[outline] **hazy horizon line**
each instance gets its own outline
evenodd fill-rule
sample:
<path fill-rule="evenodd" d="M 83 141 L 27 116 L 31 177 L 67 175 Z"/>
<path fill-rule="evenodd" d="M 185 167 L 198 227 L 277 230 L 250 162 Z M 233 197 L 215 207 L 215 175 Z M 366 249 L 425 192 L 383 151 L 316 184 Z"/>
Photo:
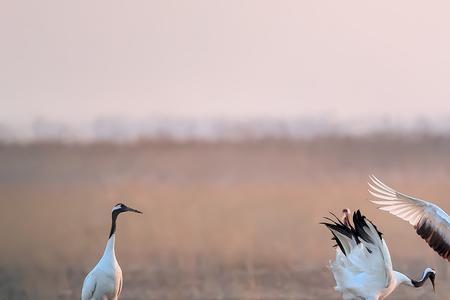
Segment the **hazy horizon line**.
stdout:
<path fill-rule="evenodd" d="M 59 121 L 43 118 L 37 118 L 29 122 L 18 125 L 0 121 L 0 141 L 7 142 L 22 142 L 45 141 L 50 140 L 68 142 L 92 142 L 96 141 L 129 142 L 145 139 L 196 140 L 239 140 L 269 138 L 284 138 L 293 139 L 308 138 L 318 136 L 352 136 L 369 135 L 375 133 L 412 134 L 429 134 L 450 136 L 450 119 L 443 114 L 440 118 L 417 117 L 407 120 L 388 116 L 347 119 L 347 120 L 340 119 L 330 114 L 303 116 L 284 118 L 272 117 L 238 118 L 199 118 L 159 116 L 144 118 L 109 117 L 98 118 L 88 122 L 81 122 L 74 124 L 68 121 Z"/>

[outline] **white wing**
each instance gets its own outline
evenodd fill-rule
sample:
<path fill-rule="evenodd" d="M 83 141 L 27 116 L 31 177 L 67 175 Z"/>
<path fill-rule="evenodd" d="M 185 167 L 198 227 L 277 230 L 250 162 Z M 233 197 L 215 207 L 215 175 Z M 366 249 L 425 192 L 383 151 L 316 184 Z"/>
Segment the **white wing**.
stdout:
<path fill-rule="evenodd" d="M 369 185 L 369 193 L 378 199 L 371 202 L 380 205 L 379 209 L 386 211 L 410 223 L 416 230 L 417 234 L 421 236 L 441 257 L 450 261 L 450 217 L 440 208 L 436 205 L 426 201 L 403 194 L 389 187 L 383 183 L 373 175 L 371 175 Z"/>
<path fill-rule="evenodd" d="M 392 280 L 391 276 L 392 272 L 392 263 L 390 254 L 386 244 L 380 233 L 372 222 L 361 215 L 359 209 L 354 215 L 353 219 L 356 231 L 360 237 L 361 242 L 370 252 L 370 261 L 366 266 L 366 272 L 371 272 L 373 278 L 378 282 L 382 282 L 386 288 Z M 364 230 L 367 235 L 362 234 Z"/>
<path fill-rule="evenodd" d="M 370 298 L 378 294 L 387 287 L 388 287 L 392 279 L 392 265 L 389 251 L 381 235 L 373 224 L 357 211 L 353 217 L 355 229 L 348 228 L 343 223 L 324 223 L 331 231 L 339 246 L 336 252 L 336 259 L 330 263 L 331 270 L 336 282 L 336 290 L 343 294 L 343 299 Z M 359 243 L 355 242 L 359 239 Z"/>
<path fill-rule="evenodd" d="M 91 271 L 86 277 L 83 284 L 82 291 L 81 300 L 91 300 L 95 291 L 97 283 L 97 281 L 93 273 Z"/>

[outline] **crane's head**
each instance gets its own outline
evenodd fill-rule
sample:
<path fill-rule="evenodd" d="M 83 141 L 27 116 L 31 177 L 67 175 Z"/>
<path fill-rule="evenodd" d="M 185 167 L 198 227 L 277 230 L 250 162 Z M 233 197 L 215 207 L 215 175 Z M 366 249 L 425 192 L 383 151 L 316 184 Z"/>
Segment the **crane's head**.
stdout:
<path fill-rule="evenodd" d="M 348 227 L 350 228 L 351 226 L 350 221 L 350 217 L 351 213 L 350 209 L 346 208 L 345 207 L 342 211 L 343 215 L 342 220 L 343 218 L 343 223 Z"/>
<path fill-rule="evenodd" d="M 131 208 L 122 203 L 117 203 L 112 209 L 112 213 L 117 215 L 124 212 L 128 212 L 141 213 L 142 215 L 142 212 L 138 210 Z"/>
<path fill-rule="evenodd" d="M 433 291 L 435 292 L 435 278 L 436 272 L 433 268 L 427 267 L 424 271 L 421 279 L 417 281 L 413 280 L 411 280 L 412 286 L 416 287 L 417 288 L 423 286 L 423 285 L 428 278 L 430 280 L 433 287 Z"/>
<path fill-rule="evenodd" d="M 433 287 L 433 291 L 435 292 L 435 279 L 436 271 L 432 268 L 426 268 L 424 272 L 425 276 L 425 279 L 427 275 L 428 277 L 431 282 Z"/>

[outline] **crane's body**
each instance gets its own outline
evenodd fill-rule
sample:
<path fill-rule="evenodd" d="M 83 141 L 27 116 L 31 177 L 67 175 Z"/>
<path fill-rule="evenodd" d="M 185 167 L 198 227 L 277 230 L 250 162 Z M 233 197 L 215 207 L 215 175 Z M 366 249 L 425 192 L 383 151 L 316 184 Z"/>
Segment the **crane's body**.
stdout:
<path fill-rule="evenodd" d="M 97 264 L 86 277 L 83 284 L 82 291 L 81 300 L 116 300 L 119 298 L 122 288 L 123 279 L 122 275 L 122 271 L 117 261 L 115 254 L 115 240 L 116 220 L 119 213 L 127 211 L 141 213 L 141 212 L 121 204 L 117 204 L 112 211 L 112 222 L 110 234 L 103 255 Z"/>
<path fill-rule="evenodd" d="M 115 256 L 115 234 L 113 234 L 108 241 L 103 255 L 98 263 L 94 268 L 87 276 L 84 283 L 82 291 L 82 300 L 100 299 L 111 300 L 117 300 L 120 294 L 122 286 L 122 271 Z"/>
<path fill-rule="evenodd" d="M 345 300 L 355 299 L 378 300 L 384 299 L 392 293 L 398 286 L 402 284 L 413 287 L 420 287 L 429 278 L 434 286 L 434 281 L 435 271 L 430 268 L 425 269 L 421 279 L 416 281 L 401 273 L 393 270 L 390 254 L 387 246 L 381 234 L 374 225 L 357 211 L 353 216 L 354 228 L 350 223 L 348 219 L 341 222 L 338 218 L 336 223 L 336 221 L 329 219 L 330 223 L 324 223 L 330 230 L 337 245 L 335 261 L 330 262 L 330 268 L 336 281 L 336 285 L 335 289 L 340 292 Z"/>

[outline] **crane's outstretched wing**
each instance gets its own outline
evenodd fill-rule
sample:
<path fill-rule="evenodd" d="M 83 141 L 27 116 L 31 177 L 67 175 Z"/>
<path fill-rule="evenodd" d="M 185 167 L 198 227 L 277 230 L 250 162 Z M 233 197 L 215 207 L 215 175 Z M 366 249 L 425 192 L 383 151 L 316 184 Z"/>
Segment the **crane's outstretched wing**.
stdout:
<path fill-rule="evenodd" d="M 416 230 L 417 234 L 421 236 L 441 257 L 450 261 L 450 217 L 440 208 L 434 204 L 399 192 L 389 187 L 383 183 L 372 174 L 369 183 L 369 193 L 378 199 L 371 201 L 374 203 L 380 205 L 379 209 L 386 211 L 410 223 Z"/>

